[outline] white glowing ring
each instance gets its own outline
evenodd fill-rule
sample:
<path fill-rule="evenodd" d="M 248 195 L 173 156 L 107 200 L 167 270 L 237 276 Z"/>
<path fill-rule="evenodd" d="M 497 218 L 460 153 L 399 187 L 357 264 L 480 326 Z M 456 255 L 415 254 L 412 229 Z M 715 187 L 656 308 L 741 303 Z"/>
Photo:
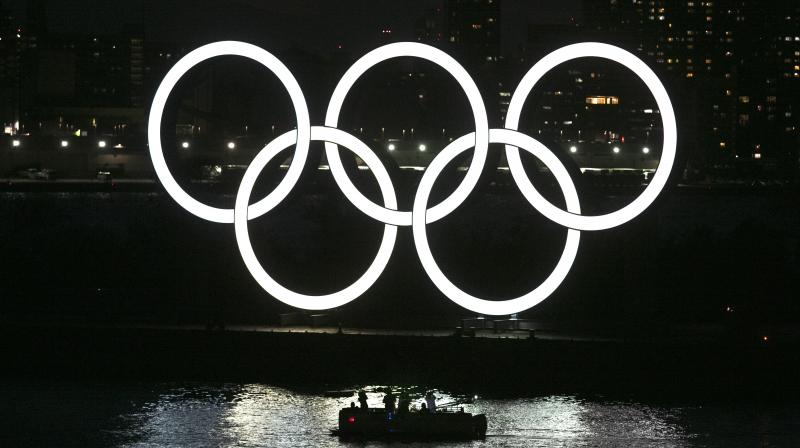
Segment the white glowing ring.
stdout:
<path fill-rule="evenodd" d="M 178 61 L 167 74 L 156 92 L 152 105 L 148 125 L 149 151 L 157 176 L 168 193 L 180 205 L 191 213 L 203 219 L 220 223 L 234 223 L 234 209 L 225 209 L 208 206 L 193 198 L 181 188 L 174 178 L 165 160 L 161 140 L 161 124 L 166 103 L 170 94 L 180 79 L 191 69 L 200 63 L 214 57 L 229 55 L 246 57 L 260 63 L 275 74 L 287 90 L 295 110 L 297 122 L 296 147 L 290 166 L 286 174 L 274 191 L 257 203 L 250 206 L 250 215 L 251 219 L 262 215 L 279 203 L 288 195 L 298 180 L 307 158 L 310 139 L 310 120 L 306 102 L 303 93 L 294 77 L 285 65 L 267 51 L 247 43 L 231 41 L 224 41 L 210 44 L 197 48 Z"/>
<path fill-rule="evenodd" d="M 669 97 L 663 85 L 654 72 L 642 61 L 634 55 L 620 48 L 611 45 L 587 42 L 566 46 L 551 53 L 535 64 L 523 78 L 513 95 L 508 110 L 505 128 L 517 130 L 523 105 L 534 86 L 545 74 L 558 65 L 571 60 L 584 57 L 596 57 L 608 59 L 620 63 L 635 73 L 646 85 L 655 98 L 662 118 L 664 133 L 663 148 L 659 165 L 652 179 L 641 195 L 626 206 L 616 211 L 604 215 L 586 216 L 562 210 L 552 204 L 539 194 L 526 175 L 517 149 L 513 146 L 506 146 L 506 153 L 509 167 L 513 177 L 523 194 L 534 207 L 547 218 L 563 226 L 573 229 L 592 231 L 612 228 L 623 224 L 633 219 L 644 211 L 656 198 L 666 185 L 675 160 L 677 141 L 677 128 L 675 114 Z"/>
<path fill-rule="evenodd" d="M 461 183 L 449 197 L 428 211 L 427 217 L 429 224 L 446 216 L 461 205 L 477 184 L 487 159 L 489 138 L 488 120 L 484 104 L 479 90 L 468 73 L 457 61 L 447 54 L 429 45 L 410 42 L 401 42 L 382 46 L 366 54 L 347 70 L 335 89 L 329 104 L 324 125 L 334 128 L 338 125 L 338 120 L 344 100 L 356 81 L 368 70 L 379 63 L 397 57 L 415 57 L 427 60 L 438 65 L 453 76 L 464 91 L 472 110 L 475 121 L 474 145 L 475 149 L 468 171 Z M 403 212 L 378 205 L 367 198 L 358 190 L 349 178 L 343 166 L 336 145 L 332 143 L 326 143 L 326 157 L 335 180 L 348 200 L 364 213 L 379 222 L 401 226 L 409 226 L 412 222 L 411 212 Z"/>
<path fill-rule="evenodd" d="M 477 298 L 465 292 L 456 286 L 446 277 L 438 266 L 432 254 L 427 238 L 425 217 L 428 199 L 436 179 L 445 166 L 462 152 L 470 148 L 472 140 L 471 135 L 466 135 L 454 141 L 435 157 L 423 175 L 416 194 L 412 211 L 413 221 L 412 228 L 415 245 L 422 265 L 429 277 L 441 292 L 455 303 L 476 313 L 490 315 L 508 315 L 529 309 L 547 298 L 560 285 L 567 275 L 576 257 L 581 232 L 568 228 L 565 247 L 555 268 L 545 281 L 535 289 L 520 297 L 502 301 L 494 301 Z M 490 142 L 509 144 L 525 149 L 541 160 L 552 172 L 564 194 L 567 209 L 573 213 L 580 213 L 579 199 L 574 185 L 566 169 L 554 154 L 536 140 L 516 131 L 501 129 L 490 129 Z"/>
<path fill-rule="evenodd" d="M 234 223 L 236 240 L 246 266 L 258 283 L 274 297 L 291 306 L 312 310 L 328 309 L 346 304 L 358 297 L 371 287 L 386 267 L 396 240 L 398 225 L 411 225 L 416 248 L 425 271 L 442 293 L 461 306 L 481 314 L 504 315 L 527 310 L 545 299 L 565 280 L 577 253 L 581 230 L 601 230 L 621 225 L 643 212 L 664 188 L 674 164 L 677 139 L 675 114 L 665 89 L 654 73 L 639 58 L 617 47 L 598 43 L 585 43 L 567 46 L 546 56 L 526 74 L 511 99 L 505 129 L 489 129 L 485 108 L 478 90 L 468 73 L 450 56 L 432 47 L 415 43 L 390 44 L 369 53 L 348 70 L 334 91 L 326 116 L 326 127 L 311 126 L 304 97 L 295 79 L 282 63 L 261 48 L 239 42 L 218 42 L 197 49 L 183 58 L 170 70 L 156 93 L 148 123 L 151 156 L 157 175 L 167 191 L 181 206 L 201 218 L 222 223 Z M 581 216 L 577 192 L 567 171 L 554 154 L 536 140 L 516 131 L 524 102 L 537 82 L 558 64 L 580 57 L 599 57 L 617 61 L 636 73 L 652 92 L 661 112 L 664 130 L 664 144 L 660 163 L 655 175 L 643 193 L 627 206 L 615 212 L 597 216 Z M 288 91 L 296 111 L 298 128 L 276 138 L 260 151 L 246 171 L 238 191 L 234 209 L 213 208 L 193 199 L 180 188 L 167 167 L 161 146 L 160 125 L 168 96 L 183 74 L 201 62 L 220 55 L 237 55 L 256 60 L 275 73 Z M 544 216 L 568 229 L 565 247 L 555 268 L 544 282 L 532 291 L 518 298 L 501 301 L 484 300 L 467 294 L 449 281 L 436 264 L 427 240 L 426 225 L 445 217 L 462 204 L 476 185 L 486 161 L 489 142 L 505 144 L 507 157 L 513 177 L 525 198 Z M 394 188 L 388 173 L 375 153 L 356 137 L 335 128 L 345 96 L 360 76 L 376 64 L 391 58 L 404 56 L 419 57 L 440 65 L 454 77 L 465 91 L 475 117 L 476 131 L 454 141 L 435 157 L 421 179 L 411 212 L 398 211 Z M 314 296 L 296 293 L 280 285 L 268 275 L 254 253 L 248 231 L 248 220 L 265 214 L 285 199 L 298 180 L 308 156 L 308 149 L 311 139 L 325 142 L 328 162 L 337 183 L 345 195 L 360 211 L 384 224 L 384 234 L 376 257 L 362 276 L 345 289 L 328 295 Z M 523 148 L 541 160 L 555 177 L 564 194 L 566 212 L 551 204 L 536 191 L 523 169 L 518 148 Z M 350 149 L 365 162 L 377 179 L 385 203 L 381 206 L 369 200 L 356 189 L 344 170 L 337 144 Z M 428 210 L 428 202 L 434 182 L 447 164 L 473 146 L 475 150 L 470 167 L 463 181 L 447 199 Z M 254 184 L 267 163 L 293 143 L 297 146 L 288 172 L 276 189 L 256 204 L 248 205 Z"/>
<path fill-rule="evenodd" d="M 341 306 L 357 298 L 375 283 L 387 265 L 395 244 L 397 232 L 396 226 L 386 224 L 381 242 L 376 257 L 362 276 L 345 289 L 330 294 L 316 296 L 301 294 L 290 290 L 281 285 L 266 272 L 254 253 L 249 235 L 248 227 L 249 211 L 248 204 L 256 180 L 269 161 L 291 144 L 297 136 L 295 131 L 290 131 L 271 142 L 259 152 L 245 172 L 237 194 L 234 210 L 234 222 L 236 241 L 245 264 L 253 277 L 267 293 L 288 305 L 309 310 L 322 310 Z M 377 156 L 362 142 L 352 135 L 337 129 L 317 126 L 312 126 L 310 140 L 332 142 L 350 149 L 370 167 L 378 182 L 384 202 L 387 207 L 397 207 L 395 192 L 388 173 Z"/>

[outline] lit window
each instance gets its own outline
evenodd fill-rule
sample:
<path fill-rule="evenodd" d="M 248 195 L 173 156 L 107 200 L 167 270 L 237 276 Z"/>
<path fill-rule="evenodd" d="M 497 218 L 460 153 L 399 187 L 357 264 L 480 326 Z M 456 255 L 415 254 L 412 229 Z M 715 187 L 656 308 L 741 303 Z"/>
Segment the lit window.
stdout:
<path fill-rule="evenodd" d="M 745 126 L 748 124 L 749 120 L 749 114 L 740 114 L 739 117 L 738 121 L 739 125 L 744 126 Z"/>
<path fill-rule="evenodd" d="M 596 96 L 592 97 L 586 97 L 586 104 L 599 105 L 615 105 L 619 104 L 619 98 L 614 96 L 607 96 L 609 97 L 601 96 Z"/>

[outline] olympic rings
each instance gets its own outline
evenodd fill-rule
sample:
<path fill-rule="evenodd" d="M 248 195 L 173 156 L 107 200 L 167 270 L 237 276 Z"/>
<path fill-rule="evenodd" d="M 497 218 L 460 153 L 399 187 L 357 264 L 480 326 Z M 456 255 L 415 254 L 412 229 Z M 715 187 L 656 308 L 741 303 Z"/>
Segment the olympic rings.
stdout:
<path fill-rule="evenodd" d="M 288 91 L 296 113 L 298 130 L 294 157 L 285 177 L 274 191 L 266 198 L 252 206 L 253 210 L 251 219 L 262 215 L 276 204 L 281 202 L 291 191 L 297 182 L 307 158 L 310 139 L 310 120 L 306 102 L 303 93 L 294 77 L 285 65 L 268 52 L 254 45 L 233 41 L 222 41 L 200 47 L 189 53 L 176 63 L 167 74 L 157 90 L 151 108 L 148 124 L 149 151 L 157 176 L 171 197 L 189 212 L 203 219 L 220 223 L 234 223 L 233 209 L 220 209 L 203 204 L 190 196 L 178 185 L 167 166 L 162 148 L 160 131 L 163 114 L 169 95 L 183 75 L 200 63 L 214 57 L 229 55 L 240 56 L 259 62 L 274 73 Z"/>
<path fill-rule="evenodd" d="M 334 91 L 327 112 L 324 126 L 311 126 L 304 97 L 295 79 L 284 65 L 268 52 L 247 43 L 227 41 L 210 44 L 190 52 L 169 71 L 155 96 L 148 125 L 150 152 L 156 174 L 169 194 L 190 213 L 209 221 L 234 224 L 236 241 L 247 269 L 266 292 L 288 305 L 309 310 L 321 310 L 341 306 L 359 297 L 376 282 L 390 259 L 396 239 L 398 226 L 411 226 L 415 245 L 423 268 L 437 288 L 455 303 L 476 313 L 498 315 L 518 313 L 537 305 L 551 295 L 565 279 L 577 255 L 581 230 L 600 230 L 622 225 L 642 213 L 664 188 L 674 164 L 677 142 L 677 125 L 672 104 L 661 82 L 647 65 L 631 53 L 608 44 L 582 43 L 560 48 L 542 59 L 525 76 L 511 98 L 505 129 L 489 129 L 485 107 L 475 83 L 463 67 L 442 51 L 423 44 L 407 42 L 386 45 L 370 52 L 349 68 Z M 620 62 L 642 79 L 655 98 L 663 119 L 664 145 L 656 174 L 640 196 L 620 210 L 600 216 L 581 216 L 577 191 L 565 167 L 542 143 L 516 130 L 524 103 L 536 83 L 556 65 L 581 57 L 600 57 Z M 297 118 L 297 129 L 278 136 L 258 153 L 244 174 L 233 209 L 213 208 L 192 198 L 178 185 L 166 164 L 160 138 L 161 121 L 168 96 L 182 76 L 200 62 L 221 55 L 243 56 L 257 61 L 275 73 L 289 93 Z M 489 143 L 504 143 L 511 174 L 525 198 L 544 216 L 568 229 L 565 247 L 555 269 L 541 285 L 520 297 L 502 301 L 485 300 L 469 295 L 447 279 L 434 260 L 427 238 L 426 225 L 447 216 L 463 203 L 476 185 L 487 159 Z M 454 77 L 466 94 L 475 118 L 475 131 L 456 139 L 436 155 L 420 181 L 411 211 L 399 211 L 391 178 L 375 153 L 357 137 L 336 128 L 344 99 L 357 80 L 374 65 L 389 59 L 404 56 L 419 57 L 437 64 Z M 384 224 L 384 233 L 376 256 L 363 275 L 348 287 L 328 295 L 310 296 L 289 290 L 270 277 L 255 255 L 249 236 L 248 221 L 267 213 L 285 199 L 298 180 L 308 156 L 309 145 L 312 140 L 325 142 L 327 160 L 336 183 L 350 202 L 363 213 Z M 540 195 L 526 175 L 519 154 L 521 147 L 542 161 L 554 176 L 564 195 L 567 210 L 559 209 Z M 475 151 L 467 174 L 453 193 L 439 204 L 429 209 L 428 202 L 435 181 L 447 164 L 460 154 L 474 147 Z M 366 163 L 378 182 L 384 205 L 378 205 L 364 196 L 347 176 L 338 153 L 338 145 L 351 150 Z M 250 200 L 256 180 L 268 163 L 279 153 L 294 144 L 296 148 L 286 175 L 274 190 L 252 206 Z"/>
<path fill-rule="evenodd" d="M 390 258 L 396 239 L 397 227 L 387 223 L 377 255 L 365 273 L 353 284 L 341 291 L 323 296 L 309 296 L 291 291 L 279 284 L 268 275 L 258 260 L 253 250 L 248 231 L 248 205 L 252 190 L 258 177 L 269 161 L 289 146 L 296 137 L 297 131 L 290 131 L 274 140 L 259 152 L 246 171 L 244 175 L 237 194 L 234 210 L 234 222 L 236 239 L 245 264 L 252 275 L 265 291 L 277 299 L 291 306 L 311 310 L 329 309 L 343 305 L 357 298 L 373 285 L 383 271 Z M 314 126 L 311 129 L 311 140 L 333 142 L 350 149 L 370 167 L 378 182 L 385 205 L 396 210 L 397 204 L 396 195 L 388 172 L 379 159 L 365 144 L 352 135 L 338 129 Z"/>
<path fill-rule="evenodd" d="M 506 119 L 506 128 L 517 130 L 522 107 L 535 84 L 548 72 L 556 66 L 568 61 L 583 57 L 598 57 L 613 60 L 627 67 L 640 77 L 654 96 L 662 117 L 664 133 L 664 139 L 660 162 L 655 174 L 642 194 L 629 204 L 618 211 L 598 216 L 584 216 L 563 211 L 554 206 L 538 193 L 525 174 L 518 151 L 514 146 L 506 146 L 506 154 L 511 173 L 522 193 L 537 210 L 549 219 L 565 227 L 581 230 L 604 230 L 624 224 L 642 213 L 656 198 L 666 185 L 675 160 L 677 143 L 677 127 L 674 111 L 669 97 L 663 85 L 653 71 L 642 61 L 631 53 L 617 47 L 600 43 L 580 43 L 564 47 L 549 54 L 532 67 L 519 84 L 510 102 Z"/>
<path fill-rule="evenodd" d="M 422 177 L 415 197 L 412 214 L 414 218 L 412 228 L 415 245 L 422 265 L 431 280 L 443 294 L 459 305 L 480 314 L 505 315 L 521 312 L 536 305 L 548 297 L 563 281 L 570 269 L 577 254 L 580 232 L 572 229 L 568 229 L 566 244 L 558 263 L 549 277 L 537 288 L 521 297 L 503 301 L 493 301 L 478 299 L 464 292 L 450 282 L 441 271 L 433 258 L 427 239 L 425 217 L 428 199 L 435 180 L 448 163 L 461 153 L 471 147 L 471 135 L 466 135 L 452 142 L 436 156 L 428 167 Z M 503 129 L 490 129 L 490 143 L 506 143 L 525 149 L 541 160 L 551 170 L 564 194 L 568 211 L 572 213 L 580 213 L 580 207 L 576 189 L 566 169 L 556 156 L 540 143 L 527 135 L 514 131 Z"/>
<path fill-rule="evenodd" d="M 475 151 L 468 171 L 461 183 L 452 194 L 429 212 L 429 223 L 434 222 L 449 214 L 465 201 L 469 194 L 476 186 L 488 156 L 489 132 L 488 118 L 481 95 L 473 80 L 462 66 L 451 57 L 440 50 L 424 44 L 409 42 L 400 42 L 386 45 L 370 52 L 349 68 L 335 89 L 329 104 L 325 125 L 329 127 L 337 127 L 338 119 L 345 97 L 359 77 L 372 67 L 383 61 L 396 57 L 411 56 L 421 58 L 437 64 L 454 77 L 466 94 L 474 115 L 476 128 L 474 140 Z M 403 226 L 410 226 L 412 221 L 411 213 L 385 209 L 376 205 L 360 193 L 347 176 L 335 145 L 326 142 L 326 154 L 330 168 L 335 180 L 346 196 L 359 210 L 378 221 Z"/>

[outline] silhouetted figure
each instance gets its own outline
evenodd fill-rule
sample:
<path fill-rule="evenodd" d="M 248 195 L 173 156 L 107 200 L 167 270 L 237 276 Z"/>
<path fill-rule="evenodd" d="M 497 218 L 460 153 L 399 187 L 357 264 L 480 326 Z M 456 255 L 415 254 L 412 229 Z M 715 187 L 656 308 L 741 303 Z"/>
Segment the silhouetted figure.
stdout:
<path fill-rule="evenodd" d="M 351 409 L 355 409 L 356 407 L 355 402 L 352 402 L 351 400 L 350 407 Z"/>
<path fill-rule="evenodd" d="M 390 388 L 386 388 L 386 393 L 383 399 L 383 403 L 384 403 L 386 411 L 390 413 L 394 413 L 396 409 L 396 396 L 392 392 Z"/>
<path fill-rule="evenodd" d="M 364 390 L 360 390 L 358 393 L 358 401 L 362 410 L 367 410 L 368 408 L 367 399 L 367 395 Z"/>
<path fill-rule="evenodd" d="M 411 403 L 407 393 L 406 392 L 402 392 L 399 397 L 398 404 L 398 414 L 403 414 L 408 412 L 409 411 L 410 403 Z"/>
<path fill-rule="evenodd" d="M 436 398 L 432 391 L 428 391 L 425 396 L 425 401 L 427 405 L 427 408 L 429 412 L 434 413 L 436 412 L 436 401 L 435 403 Z"/>
<path fill-rule="evenodd" d="M 427 407 L 425 403 L 422 403 L 420 407 L 420 412 L 427 412 Z"/>

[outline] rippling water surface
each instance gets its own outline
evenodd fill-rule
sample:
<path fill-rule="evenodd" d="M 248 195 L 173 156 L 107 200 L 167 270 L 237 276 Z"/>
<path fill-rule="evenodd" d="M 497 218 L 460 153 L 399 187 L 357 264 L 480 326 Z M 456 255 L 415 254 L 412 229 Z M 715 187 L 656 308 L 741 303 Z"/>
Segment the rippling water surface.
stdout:
<path fill-rule="evenodd" d="M 156 384 L 20 383 L 7 382 L 0 389 L 3 396 L 0 412 L 4 428 L 0 437 L 0 446 L 221 447 L 244 447 L 435 446 L 443 444 L 369 443 L 345 443 L 329 435 L 329 430 L 335 426 L 339 409 L 355 398 L 331 398 L 320 392 L 310 393 L 259 384 L 160 383 Z M 578 398 L 569 396 L 549 396 L 529 399 L 501 399 L 481 398 L 464 407 L 467 412 L 486 413 L 489 426 L 487 440 L 446 444 L 450 446 L 495 447 L 627 447 L 742 446 L 781 447 L 800 446 L 800 406 L 776 405 L 677 406 Z M 370 406 L 379 406 L 382 397 L 376 386 L 365 386 L 370 392 Z M 445 391 L 439 391 L 440 403 L 454 399 Z"/>

